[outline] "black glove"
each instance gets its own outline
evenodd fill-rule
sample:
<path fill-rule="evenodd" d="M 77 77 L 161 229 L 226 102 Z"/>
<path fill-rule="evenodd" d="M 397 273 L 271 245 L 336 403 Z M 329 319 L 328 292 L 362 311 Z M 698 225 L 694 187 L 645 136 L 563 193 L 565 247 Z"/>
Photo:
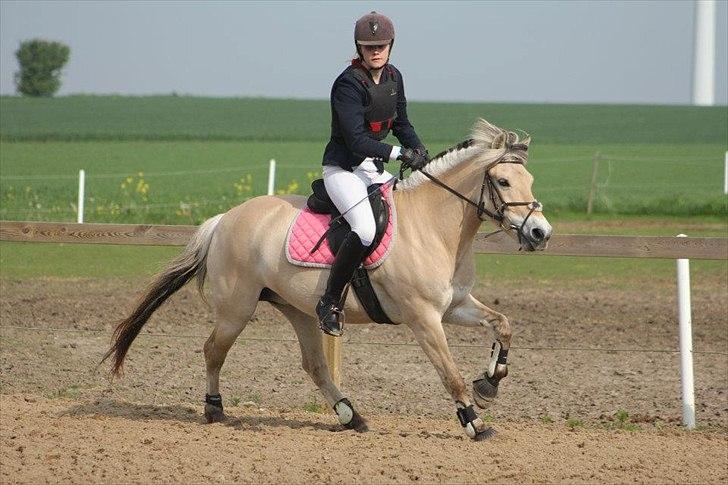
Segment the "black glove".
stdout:
<path fill-rule="evenodd" d="M 402 169 L 405 170 L 409 168 L 415 171 L 422 169 L 429 161 L 425 150 L 425 154 L 421 153 L 419 149 L 414 150 L 409 148 L 403 148 L 400 153 L 398 160 L 401 160 L 402 164 Z"/>

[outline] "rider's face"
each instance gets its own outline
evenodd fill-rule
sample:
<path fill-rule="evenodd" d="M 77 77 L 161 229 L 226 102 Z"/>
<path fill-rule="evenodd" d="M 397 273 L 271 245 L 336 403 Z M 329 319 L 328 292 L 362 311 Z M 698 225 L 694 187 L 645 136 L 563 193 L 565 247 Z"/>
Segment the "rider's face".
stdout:
<path fill-rule="evenodd" d="M 380 45 L 362 45 L 361 50 L 363 58 L 363 61 L 367 68 L 371 70 L 375 70 L 383 68 L 389 58 L 390 44 L 382 44 Z"/>

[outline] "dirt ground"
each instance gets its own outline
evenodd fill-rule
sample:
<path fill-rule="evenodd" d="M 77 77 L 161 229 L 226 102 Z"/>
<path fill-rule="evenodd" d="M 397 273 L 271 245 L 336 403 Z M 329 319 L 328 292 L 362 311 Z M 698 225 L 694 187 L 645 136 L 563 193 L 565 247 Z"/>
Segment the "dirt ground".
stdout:
<path fill-rule="evenodd" d="M 204 370 L 201 347 L 213 326 L 212 316 L 191 288 L 185 288 L 155 315 L 130 350 L 124 378 L 111 382 L 98 363 L 108 344 L 113 324 L 129 310 L 143 281 L 113 280 L 0 280 L 0 482 L 32 482 L 280 482 L 672 482 L 715 483 L 728 481 L 728 290 L 724 281 L 693 282 L 693 340 L 698 431 L 686 432 L 679 426 L 681 411 L 675 287 L 665 284 L 634 289 L 482 285 L 474 293 L 484 302 L 509 316 L 515 332 L 509 374 L 491 408 L 480 412 L 498 433 L 492 440 L 477 443 L 467 440 L 454 416 L 453 407 L 434 370 L 405 327 L 347 326 L 343 346 L 343 390 L 370 423 L 369 433 L 343 432 L 301 366 L 294 331 L 272 307 L 261 303 L 255 317 L 231 351 L 221 374 L 222 392 L 230 419 L 224 424 L 201 425 Z M 485 330 L 450 327 L 446 329 L 460 371 L 469 382 L 485 369 L 491 337 Z"/>

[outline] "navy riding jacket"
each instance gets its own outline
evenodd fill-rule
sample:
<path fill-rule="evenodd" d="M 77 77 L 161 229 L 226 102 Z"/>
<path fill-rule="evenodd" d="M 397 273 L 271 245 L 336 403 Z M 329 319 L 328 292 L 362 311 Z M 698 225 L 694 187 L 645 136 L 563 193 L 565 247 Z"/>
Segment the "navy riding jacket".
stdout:
<path fill-rule="evenodd" d="M 354 74 L 354 69 L 362 69 L 355 64 L 348 67 L 335 80 L 331 92 L 331 138 L 325 149 L 323 157 L 323 165 L 337 165 L 350 171 L 368 157 L 382 160 L 376 164 L 382 169 L 382 162 L 389 161 L 392 145 L 377 141 L 365 121 L 365 114 L 370 102 L 367 89 Z M 398 84 L 396 110 L 395 118 L 392 123 L 393 134 L 405 148 L 415 148 L 423 146 L 407 116 L 405 91 L 401 73 L 389 63 Z M 384 68 L 381 75 L 380 84 L 390 80 L 390 71 Z M 373 83 L 371 75 L 367 70 L 367 77 Z"/>

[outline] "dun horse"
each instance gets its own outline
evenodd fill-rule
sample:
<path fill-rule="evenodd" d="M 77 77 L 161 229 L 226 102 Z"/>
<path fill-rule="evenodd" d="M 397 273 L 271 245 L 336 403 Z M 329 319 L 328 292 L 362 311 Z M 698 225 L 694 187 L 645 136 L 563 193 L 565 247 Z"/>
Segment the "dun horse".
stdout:
<path fill-rule="evenodd" d="M 517 134 L 503 130 L 481 119 L 475 125 L 472 138 L 434 157 L 425 167 L 398 184 L 393 194 L 397 214 L 396 239 L 387 259 L 369 275 L 383 309 L 393 323 L 407 325 L 434 366 L 456 406 L 456 412 L 467 436 L 480 441 L 493 433 L 475 413 L 465 383 L 454 362 L 443 329 L 443 323 L 471 326 L 492 326 L 495 336 L 490 364 L 483 377 L 473 383 L 473 400 L 481 408 L 496 395 L 498 381 L 507 374 L 506 356 L 511 342 L 511 329 L 507 318 L 476 300 L 470 293 L 476 278 L 472 241 L 484 220 L 490 220 L 502 231 L 508 232 L 524 251 L 544 250 L 552 231 L 531 191 L 533 176 L 525 169 L 530 138 L 520 139 Z M 204 346 L 207 380 L 205 415 L 210 423 L 225 418 L 219 388 L 219 374 L 229 349 L 251 318 L 259 301 L 268 301 L 291 322 L 299 340 L 303 366 L 335 411 L 342 426 L 365 432 L 366 423 L 331 379 L 323 351 L 322 334 L 313 315 L 318 297 L 323 293 L 328 270 L 295 266 L 288 262 L 283 248 L 289 226 L 307 199 L 300 196 L 260 196 L 204 222 L 181 255 L 156 277 L 134 311 L 115 330 L 113 344 L 105 358 L 113 355 L 113 373 L 119 374 L 129 347 L 151 315 L 170 296 L 195 276 L 201 293 L 206 279 L 209 286 L 209 299 L 218 323 Z M 348 323 L 372 322 L 356 298 L 348 296 L 344 309 Z"/>

